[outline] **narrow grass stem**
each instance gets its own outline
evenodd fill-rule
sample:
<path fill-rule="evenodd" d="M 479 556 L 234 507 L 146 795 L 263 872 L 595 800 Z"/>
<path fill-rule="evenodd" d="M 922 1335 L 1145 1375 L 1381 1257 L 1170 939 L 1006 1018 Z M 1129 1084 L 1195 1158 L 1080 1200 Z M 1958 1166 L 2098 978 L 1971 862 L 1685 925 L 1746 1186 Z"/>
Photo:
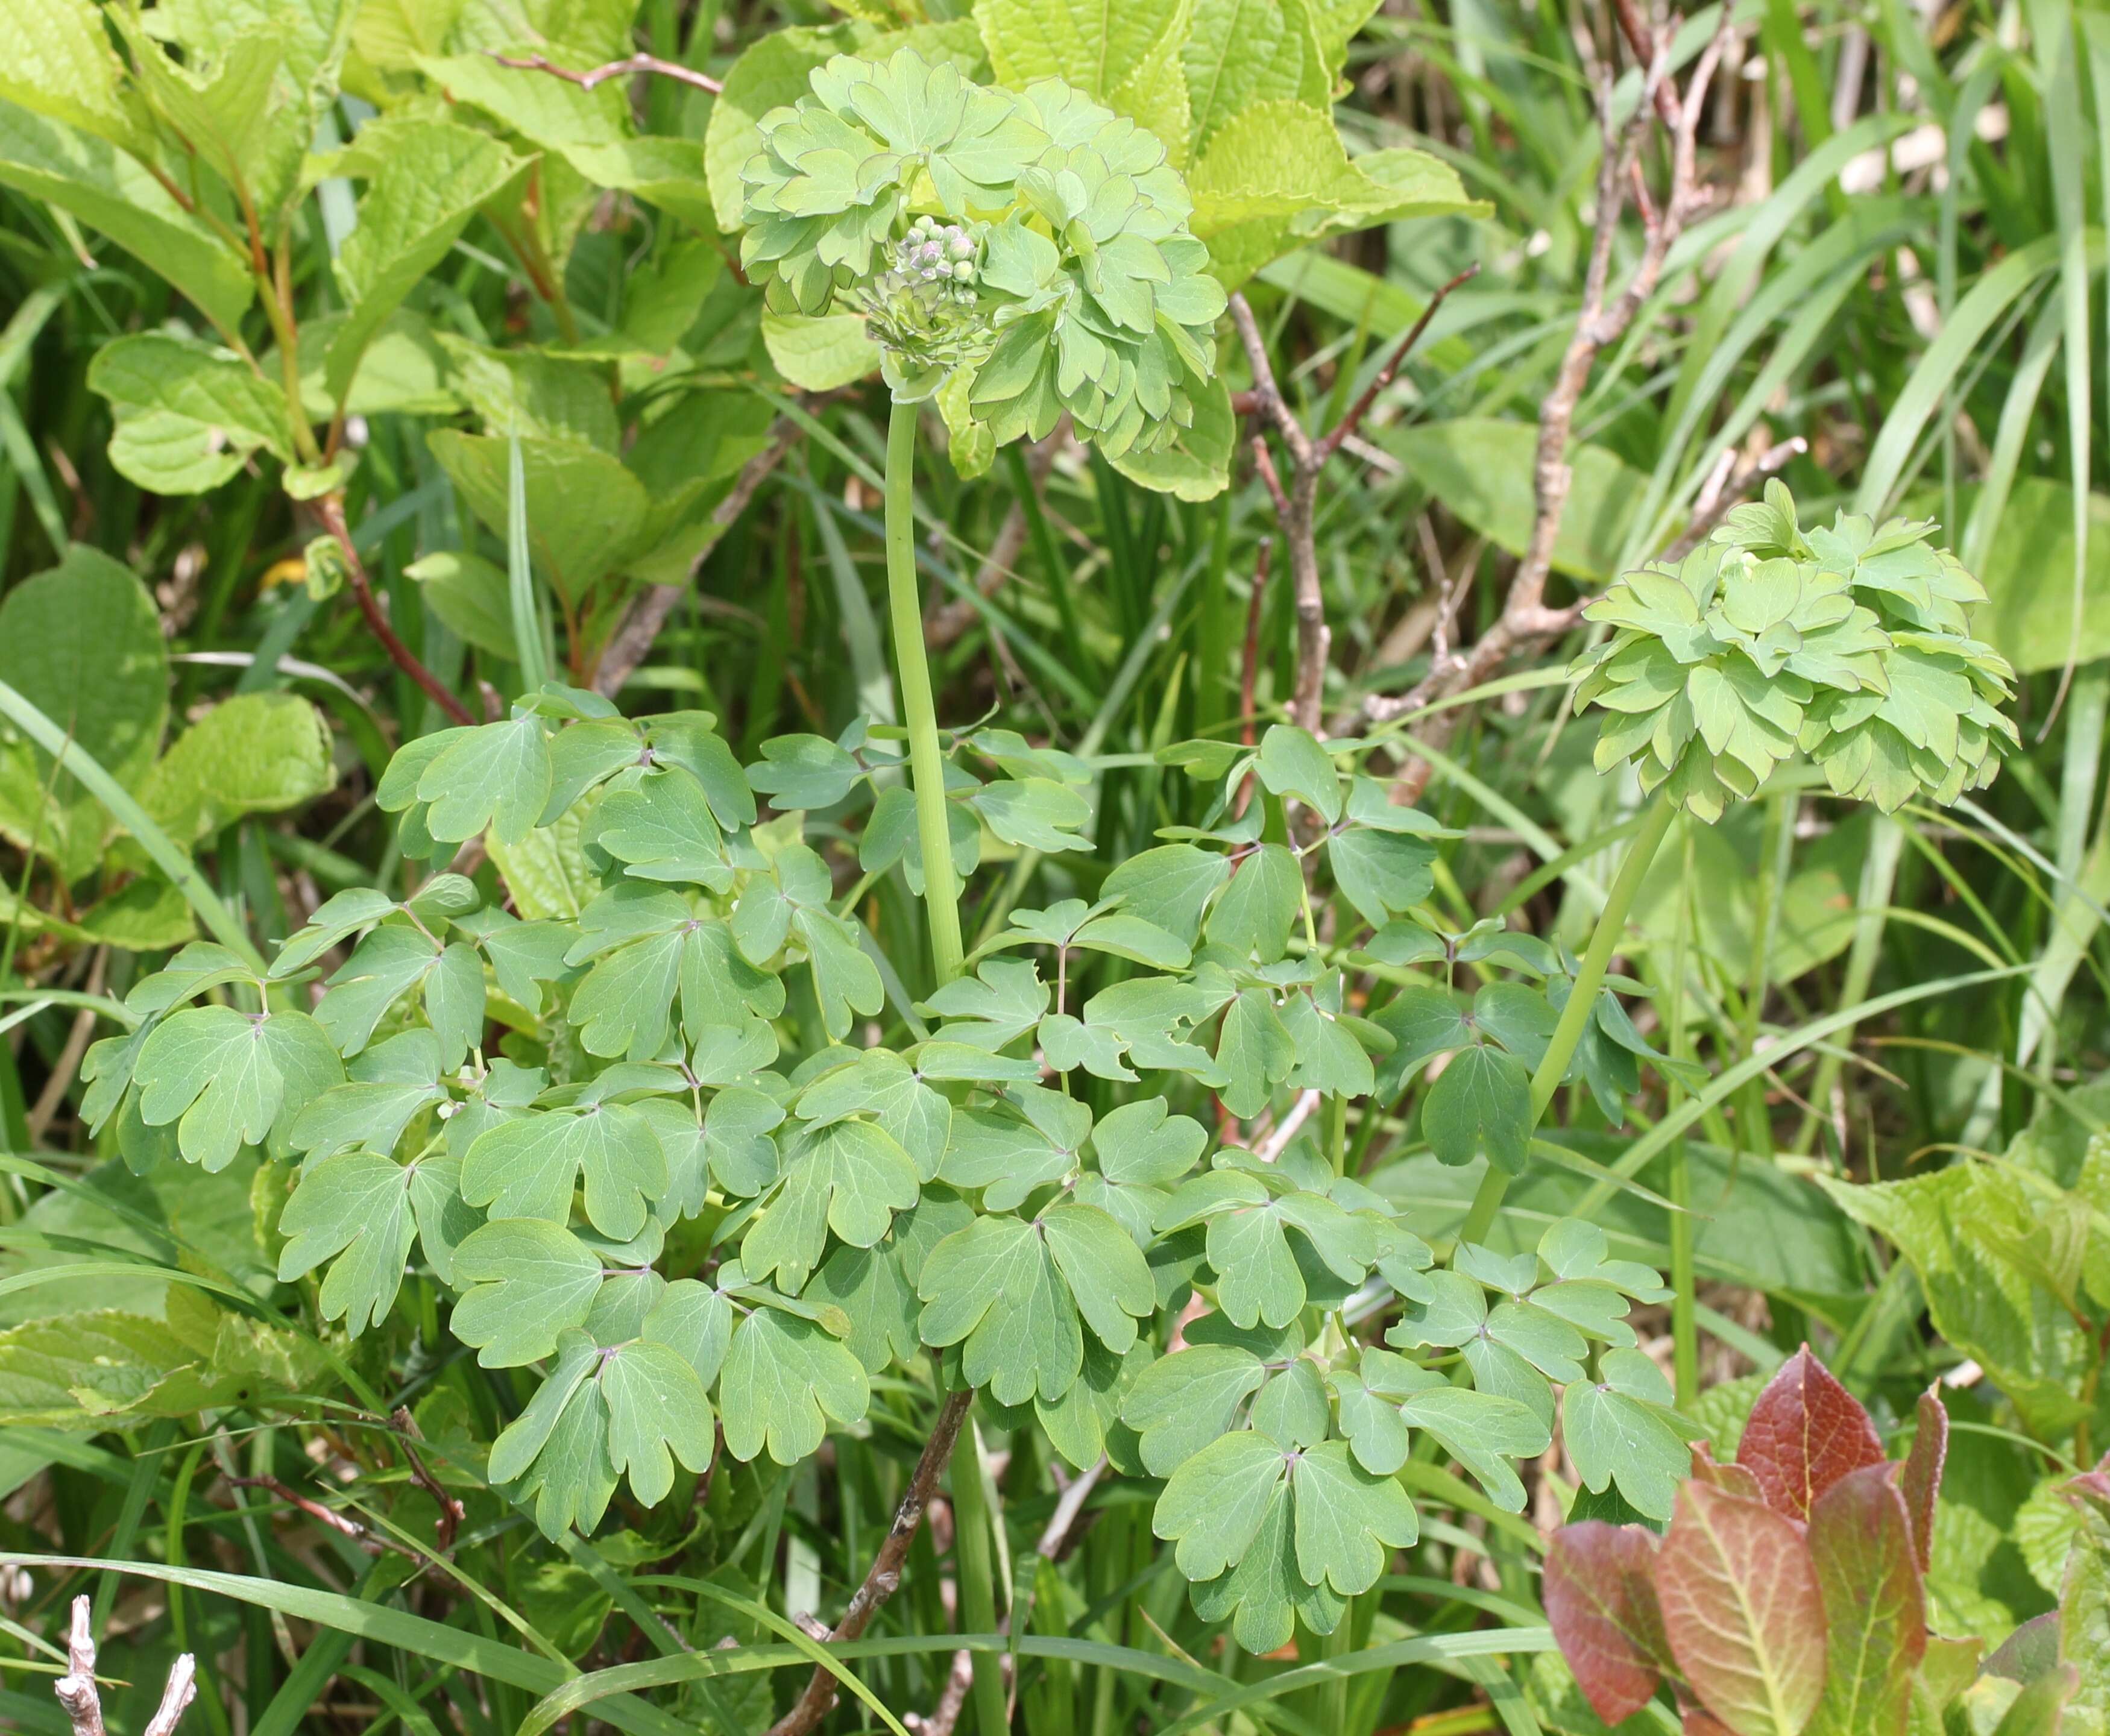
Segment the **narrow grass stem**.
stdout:
<path fill-rule="evenodd" d="M 1587 947 L 1576 980 L 1543 1058 L 1530 1083 L 1533 1129 L 1542 1121 L 1595 1009 L 1597 995 L 1642 880 L 1677 812 L 1666 794 L 1658 794 L 1632 839 Z M 1491 1164 L 1469 1209 L 1459 1239 L 1460 1245 L 1483 1240 L 1502 1202 L 1511 1178 Z"/>
<path fill-rule="evenodd" d="M 992 1516 L 983 1481 L 983 1472 L 971 1408 L 951 1461 L 950 1486 L 954 1520 L 961 1614 L 966 1630 L 980 1633 L 996 1632 L 995 1566 L 991 1530 Z M 1000 1657 L 977 1651 L 972 1657 L 972 1696 L 977 1736 L 1001 1736 L 1009 1725 Z"/>
<path fill-rule="evenodd" d="M 958 891 L 951 858 L 944 789 L 944 758 L 939 736 L 916 577 L 913 521 L 913 468 L 918 407 L 897 402 L 892 406 L 887 445 L 885 496 L 885 549 L 890 621 L 905 723 L 910 746 L 912 780 L 917 808 L 927 924 L 936 979 L 941 984 L 959 974 L 963 953 L 958 902 Z"/>

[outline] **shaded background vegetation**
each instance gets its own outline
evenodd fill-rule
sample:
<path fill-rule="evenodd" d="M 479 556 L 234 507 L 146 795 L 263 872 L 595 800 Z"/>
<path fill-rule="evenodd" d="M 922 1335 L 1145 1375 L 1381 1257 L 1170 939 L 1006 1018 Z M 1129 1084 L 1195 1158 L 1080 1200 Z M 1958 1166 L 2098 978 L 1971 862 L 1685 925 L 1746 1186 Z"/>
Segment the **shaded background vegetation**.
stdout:
<path fill-rule="evenodd" d="M 2024 675 L 2017 708 L 2026 746 L 1996 786 L 1950 814 L 1854 812 L 1791 778 L 1717 827 L 1682 826 L 1644 891 L 1627 969 L 1659 992 L 1644 1028 L 1674 1054 L 1727 1067 L 1776 1047 L 1785 1058 L 1710 1105 L 1689 1146 L 1703 1390 L 1687 1395 L 1721 1445 L 1732 1442 L 1759 1378 L 1806 1338 L 1888 1431 L 1934 1377 L 1957 1421 L 1932 1593 L 1952 1631 L 1999 1634 L 2049 1606 L 2068 1533 L 2047 1490 L 2106 1445 L 2100 1240 L 2048 1254 L 2030 1239 L 2053 1193 L 2110 1211 L 2110 1168 L 2093 1145 L 2104 1062 L 2110 812 L 2100 751 L 2110 712 L 2110 428 L 2103 233 L 2110 212 L 2110 15 L 2050 0 L 2024 5 L 1746 2 L 1696 134 L 1701 199 L 1572 407 L 1573 484 L 1546 597 L 1563 608 L 1777 474 L 1810 518 L 1833 509 L 1933 517 L 1985 581 L 1984 632 Z M 917 1441 L 879 1413 L 822 1471 L 731 1467 L 654 1512 L 613 1515 L 592 1545 L 546 1544 L 474 1476 L 509 1397 L 439 1336 L 436 1289 L 423 1326 L 361 1341 L 360 1368 L 445 1454 L 469 1503 L 452 1566 L 423 1573 L 440 1512 L 422 1467 L 378 1421 L 326 1395 L 306 1410 L 54 1426 L 48 1322 L 88 1307 L 161 1313 L 181 1291 L 134 1270 L 0 1292 L 0 1545 L 252 1573 L 290 1589 L 278 1605 L 43 1570 L 11 1573 L 0 1597 L 23 1662 L 0 1675 L 0 1718 L 61 1730 L 49 1646 L 66 1598 L 88 1589 L 134 1684 L 110 1699 L 113 1725 L 137 1728 L 169 1656 L 203 1660 L 209 1690 L 192 1719 L 215 1730 L 512 1729 L 568 1659 L 591 1668 L 724 1639 L 794 1648 L 723 1597 L 826 1611 L 858 1581 Z M 1533 527 L 1533 444 L 1588 287 L 1600 210 L 1601 83 L 1626 113 L 1642 79 L 1614 11 L 1592 5 L 1390 0 L 1360 29 L 1338 121 L 1354 150 L 1413 144 L 1454 168 L 1485 215 L 1402 221 L 1268 264 L 1245 287 L 1274 378 L 1293 414 L 1329 428 L 1465 269 L 1320 481 L 1313 531 L 1331 652 L 1317 703 L 1331 731 L 1391 740 L 1381 755 L 1462 834 L 1438 882 L 1440 906 L 1463 928 L 1481 916 L 1580 944 L 1632 799 L 1599 775 L 1558 675 L 1586 630 L 1524 642 L 1439 717 L 1400 697 L 1441 695 L 1499 628 Z M 0 680 L 125 716 L 149 807 L 192 843 L 259 941 L 283 938 L 333 891 L 402 884 L 394 825 L 374 789 L 390 751 L 445 720 L 303 554 L 317 529 L 266 466 L 208 493 L 146 495 L 112 468 L 109 405 L 87 376 L 102 345 L 179 311 L 168 290 L 115 248 L 15 192 L 0 192 Z M 496 349 L 665 332 L 709 411 L 668 450 L 632 456 L 661 488 L 704 467 L 736 510 L 627 675 L 633 712 L 686 704 L 713 711 L 742 757 L 894 704 L 881 618 L 878 467 L 884 409 L 877 387 L 799 395 L 773 373 L 758 310 L 716 246 L 619 193 L 586 199 L 560 281 L 537 284 L 505 236 L 478 218 L 419 291 L 432 328 Z M 1227 491 L 1202 502 L 1148 493 L 1058 436 L 967 480 L 923 467 L 921 554 L 943 713 L 990 718 L 1089 758 L 1095 851 L 1041 867 L 1038 902 L 1089 896 L 1112 865 L 1194 821 L 1204 796 L 1154 750 L 1196 735 L 1228 737 L 1279 715 L 1295 697 L 1300 623 L 1266 481 L 1243 450 Z M 81 1061 L 94 1015 L 69 995 L 121 996 L 191 918 L 16 741 L 0 747 L 7 1029 L 0 1267 L 178 1260 L 171 1232 L 267 1292 L 270 1260 L 252 1222 L 248 1173 L 163 1168 L 144 1178 L 83 1131 Z M 1158 1680 L 1086 1649 L 1031 1657 L 1020 1667 L 1020 1726 L 1036 1734 L 1155 1729 L 1296 1661 L 1252 1661 L 1219 1643 L 1150 1534 L 1147 1491 L 1109 1482 L 1048 1559 L 1035 1556 L 1063 1486 L 1027 1438 L 990 1438 L 1017 1606 L 1050 1639 L 1116 1643 L 1220 1674 Z M 473 394 L 437 383 L 347 427 L 349 531 L 408 650 L 450 690 L 511 695 L 522 684 L 503 537 L 475 515 L 427 435 L 476 425 Z M 1598 1729 L 1544 1655 L 1371 1673 L 1212 1712 L 1210 1727 L 1468 1731 Z M 1347 1643 L 1538 1622 L 1532 1527 L 1460 1486 Z M 926 1530 L 885 1630 L 939 1638 L 856 1666 L 898 1712 L 938 1707 L 951 1667 L 948 1517 Z M 645 0 L 625 39 L 715 79 L 765 31 L 824 16 Z M 1432 1161 L 1409 1099 L 1358 1127 L 1366 1178 L 1438 1232 L 1456 1227 L 1464 1184 Z M 1544 1169 L 1511 1196 L 1521 1226 L 1580 1208 L 1664 1266 L 1669 1240 L 1658 1205 L 1563 1170 Z M 666 1702 L 704 1728 L 759 1729 L 804 1670 L 740 1675 Z M 101 553 L 149 586 L 162 654 L 141 652 L 120 682 L 97 642 L 120 632 Z M 591 681 L 629 596 L 551 611 L 549 649 L 573 680 Z M 649 76 L 623 81 L 641 129 L 701 138 L 713 97 Z M 327 194 L 288 260 L 291 294 L 319 314 L 332 305 Z M 1676 1102 L 1646 1097 L 1618 1132 L 1573 1105 L 1570 1142 L 1610 1164 Z M 292 1589 L 418 1612 L 460 1641 L 368 1625 L 363 1638 Z M 1611 281 L 1625 283 L 1659 213 L 1623 187 Z M 552 913 L 577 907 L 575 866 L 555 850 L 518 868 Z M 912 936 L 919 919 L 897 875 L 872 888 L 877 929 Z M 650 364 L 623 368 L 627 426 L 668 386 Z M 1543 1465 L 1530 1517 L 1558 1522 L 1573 1472 Z M 1715 31 L 1715 9 L 1679 24 L 1670 62 L 1682 68 Z M 1926 1194 L 1852 1195 L 1823 1182 L 1951 1178 Z M 1666 136 L 1640 146 L 1647 184 L 1669 185 Z M 1223 364 L 1242 392 L 1261 384 L 1227 332 Z M 509 1679 L 471 1643 L 525 1648 Z M 971 935 L 1001 920 L 994 903 L 967 912 Z"/>

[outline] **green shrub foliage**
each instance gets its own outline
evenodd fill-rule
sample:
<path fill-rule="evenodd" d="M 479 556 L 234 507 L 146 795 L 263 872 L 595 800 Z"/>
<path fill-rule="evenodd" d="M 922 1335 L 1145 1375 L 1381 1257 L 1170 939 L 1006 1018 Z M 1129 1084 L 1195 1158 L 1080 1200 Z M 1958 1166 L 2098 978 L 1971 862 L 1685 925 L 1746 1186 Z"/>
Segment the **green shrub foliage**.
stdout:
<path fill-rule="evenodd" d="M 502 721 L 423 737 L 397 753 L 380 793 L 416 849 L 441 853 L 486 831 L 499 852 L 573 833 L 599 888 L 574 918 L 523 920 L 442 873 L 403 901 L 365 889 L 331 898 L 259 980 L 223 949 L 196 944 L 131 992 L 140 1027 L 92 1053 L 96 1119 L 115 1119 L 129 1160 L 223 1166 L 253 1146 L 274 1161 L 261 1194 L 285 1238 L 279 1277 L 319 1282 L 320 1313 L 356 1336 L 388 1318 L 411 1259 L 454 1292 L 451 1330 L 487 1367 L 546 1366 L 541 1387 L 494 1446 L 491 1463 L 551 1534 L 596 1523 L 623 1478 L 648 1503 L 711 1459 L 714 1418 L 733 1457 L 795 1462 L 865 1416 L 875 1378 L 971 1386 L 1003 1422 L 1038 1422 L 1065 1459 L 1167 1479 L 1155 1518 L 1206 1607 L 1261 1650 L 1283 1643 L 1294 1612 L 1324 1630 L 1418 1523 L 1399 1472 L 1420 1432 L 1507 1509 L 1524 1501 L 1515 1464 L 1546 1449 L 1564 1382 L 1570 1444 L 1591 1484 L 1666 1514 L 1681 1431 L 1623 1318 L 1630 1299 L 1661 1298 L 1652 1272 L 1609 1258 L 1601 1232 L 1564 1221 L 1518 1256 L 1469 1249 L 1452 1272 L 1324 1150 L 1329 1107 L 1429 1059 L 1424 983 L 1368 1019 L 1346 1003 L 1341 950 L 1314 943 L 1314 906 L 1338 896 L 1348 928 L 1398 937 L 1429 893 L 1436 830 L 1294 728 L 1275 726 L 1257 750 L 1185 756 L 1220 787 L 1216 823 L 1125 864 L 1100 902 L 1017 911 L 961 978 L 899 1014 L 916 1038 L 898 1049 L 871 1040 L 890 990 L 839 888 L 855 868 L 806 815 L 865 799 L 863 866 L 890 866 L 905 839 L 897 748 L 867 734 L 776 739 L 745 769 L 700 712 L 631 721 L 589 694 L 552 686 Z M 1453 1072 L 1487 1062 L 1469 1104 L 1427 1110 L 1445 1155 L 1509 1156 L 1493 1126 L 1525 1113 L 1512 1048 L 1551 1026 L 1566 965 L 1533 948 L 1502 995 L 1454 1006 Z M 1075 848 L 1075 763 L 991 730 L 954 742 L 954 807 L 1012 848 Z M 1238 1116 L 1298 1103 L 1308 1132 L 1261 1151 L 1216 1139 L 1209 1095 Z M 1097 953 L 1129 969 L 1080 1004 L 1068 998 L 1071 961 Z M 1608 1037 L 1573 1074 L 1618 1101 L 1619 1041 Z M 1355 1322 L 1404 1304 L 1387 1349 L 1365 1345 Z M 1097 1118 L 1076 1087 L 1095 1078 L 1115 1101 Z M 1183 1337 L 1176 1325 L 1197 1294 L 1214 1308 Z M 1607 992 L 1603 1030 L 1629 1033 Z"/>
<path fill-rule="evenodd" d="M 1162 142 L 1057 79 L 1039 79 L 1019 93 L 976 85 L 904 47 L 881 62 L 838 56 L 812 75 L 812 95 L 761 118 L 762 150 L 745 166 L 742 260 L 777 310 L 817 317 L 844 305 L 863 314 L 898 399 L 926 398 L 962 372 L 973 412 L 1000 444 L 1022 435 L 1042 438 L 1066 411 L 1080 434 L 1112 456 L 1167 447 L 1195 422 L 1195 395 L 1214 373 L 1213 327 L 1226 305 L 1223 287 L 1207 273 L 1208 251 L 1187 229 L 1193 202 Z"/>
<path fill-rule="evenodd" d="M 1999 708 L 2012 694 L 2013 671 L 1998 651 L 1969 635 L 1968 612 L 1986 593 L 1949 551 L 1933 546 L 1934 523 L 1838 514 L 1831 527 L 1801 528 L 1788 490 L 1770 482 L 1764 501 L 1734 508 L 1709 540 L 1673 566 L 1655 563 L 1625 575 L 1583 612 L 1613 635 L 1578 662 L 1578 699 L 1610 712 L 1596 753 L 1600 770 L 1631 760 L 1646 790 L 1665 786 L 1673 801 L 1711 821 L 1733 800 L 1750 797 L 1777 768 L 1799 752 L 1818 764 L 1835 793 L 1894 810 L 1918 796 L 1945 805 L 1993 780 L 2002 748 L 2018 744 L 2017 728 Z"/>

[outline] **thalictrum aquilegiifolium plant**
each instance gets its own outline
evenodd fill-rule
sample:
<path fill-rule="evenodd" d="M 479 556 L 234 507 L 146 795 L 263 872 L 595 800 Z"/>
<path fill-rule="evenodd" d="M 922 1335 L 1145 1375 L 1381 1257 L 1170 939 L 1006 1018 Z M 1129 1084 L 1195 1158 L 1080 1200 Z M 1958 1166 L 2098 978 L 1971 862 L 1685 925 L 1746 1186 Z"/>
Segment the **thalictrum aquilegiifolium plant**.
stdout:
<path fill-rule="evenodd" d="M 872 211 L 846 212 L 827 292 L 863 306 L 881 341 L 944 329 L 938 359 L 904 346 L 890 458 L 890 565 L 910 748 L 870 730 L 773 739 L 745 767 L 701 712 L 628 720 L 597 695 L 550 685 L 495 722 L 438 731 L 400 749 L 378 794 L 412 857 L 438 863 L 479 835 L 504 850 L 550 826 L 573 826 L 601 888 L 575 918 L 523 921 L 443 873 L 408 897 L 343 893 L 260 974 L 236 955 L 200 946 L 133 991 L 139 1028 L 94 1051 L 95 1106 L 134 1161 L 223 1164 L 251 1146 L 285 1160 L 281 1277 L 319 1276 L 319 1308 L 355 1335 L 391 1314 L 413 1255 L 456 1296 L 450 1329 L 487 1368 L 541 1367 L 541 1386 L 491 1449 L 491 1471 L 550 1535 L 596 1525 L 621 1481 L 649 1504 L 713 1452 L 795 1464 L 867 1416 L 880 1377 L 976 1393 L 995 1426 L 1040 1429 L 1065 1459 L 1165 1477 L 1154 1521 L 1210 1612 L 1256 1650 L 1283 1644 L 1297 1621 L 1326 1634 L 1419 1527 L 1403 1476 L 1417 1431 L 1513 1511 L 1524 1499 L 1516 1464 L 1546 1449 L 1565 1385 L 1571 1450 L 1591 1486 L 1665 1513 L 1687 1434 L 1623 1319 L 1630 1300 L 1663 1295 L 1653 1272 L 1610 1257 L 1601 1231 L 1564 1221 L 1517 1256 L 1465 1248 L 1451 1270 L 1348 1169 L 1343 1105 L 1370 1097 L 1397 1038 L 1349 997 L 1355 935 L 1383 955 L 1422 927 L 1440 830 L 1305 731 L 1275 725 L 1253 749 L 1192 743 L 1166 757 L 1216 792 L 1207 820 L 1115 868 L 1098 900 L 1020 910 L 968 960 L 958 943 L 954 812 L 1015 848 L 1059 854 L 1084 844 L 1077 763 L 1000 730 L 940 733 L 923 670 L 905 503 L 918 396 L 946 389 L 928 375 L 1024 355 L 1028 422 L 1067 409 L 1082 433 L 1148 446 L 1178 414 L 1152 368 L 1195 359 L 1166 332 L 1220 305 L 1177 230 L 1178 179 L 1134 156 L 1150 194 L 1107 200 L 1166 264 L 1157 276 L 1091 216 L 1094 138 L 1138 152 L 1137 134 L 1047 84 L 1025 99 L 946 77 L 949 112 L 1002 142 L 949 167 L 957 130 L 890 156 Z M 868 803 L 861 866 L 884 872 L 917 834 L 935 986 L 920 1006 L 894 1000 L 806 816 Z M 1528 1054 L 1554 1024 L 1553 994 L 1584 992 L 1565 958 L 1525 947 L 1488 1030 Z M 1444 1155 L 1511 1160 L 1512 1105 L 1430 1108 Z M 1213 1096 L 1243 1120 L 1311 1096 L 1310 1133 L 1256 1152 L 1186 1113 Z M 1646 1049 L 1606 994 L 1607 1050 L 1588 1056 L 1592 1088 L 1618 1098 Z M 1056 263 L 1018 296 L 991 284 L 992 235 Z M 1148 294 L 1184 294 L 1137 334 L 1110 273 L 1118 259 Z M 1067 965 L 1080 954 L 1124 961 L 1128 974 L 1071 1005 Z M 815 85 L 885 112 L 873 69 L 841 66 Z M 1075 324 L 1106 366 L 1096 381 L 1067 375 L 1062 333 Z M 310 1013 L 288 997 L 331 949 L 350 945 Z M 1388 1349 L 1365 1345 L 1353 1325 L 1397 1309 Z M 970 1621 L 994 1617 L 987 1583 L 962 1585 Z M 1212 1311 L 1177 1341 L 1174 1324 L 1198 1294 Z M 787 218 L 817 255 L 835 228 Z M 1317 943 L 1315 908 L 1331 899 L 1336 944 Z M 953 1479 L 961 1526 L 987 1525 L 963 1490 Z M 789 242 L 786 283 L 812 276 Z"/>
<path fill-rule="evenodd" d="M 521 921 L 458 875 L 331 899 L 269 965 L 200 946 L 131 991 L 134 1030 L 93 1051 L 89 1113 L 137 1166 L 269 1158 L 260 1196 L 286 1240 L 278 1273 L 355 1339 L 392 1318 L 411 1262 L 453 1300 L 447 1329 L 487 1369 L 537 1369 L 540 1386 L 493 1444 L 490 1472 L 549 1534 L 594 1530 L 621 1486 L 650 1507 L 714 1454 L 797 1464 L 905 1393 L 971 1394 L 992 1427 L 1039 1432 L 1069 1463 L 1164 1480 L 1154 1514 L 1202 1613 L 1255 1651 L 1329 1632 L 1419 1531 L 1417 1473 L 1444 1458 L 1510 1512 L 1556 1428 L 1590 1496 L 1668 1517 L 1694 1435 L 1625 1317 L 1669 1293 L 1590 1225 L 1561 1220 L 1507 1254 L 1485 1245 L 1503 1194 L 1562 1084 L 1586 1088 L 1615 1124 L 1653 1053 L 1606 980 L 1636 891 L 1676 807 L 1712 819 L 1800 754 L 1848 798 L 1948 800 L 1993 775 L 2005 668 L 1966 631 L 1976 585 L 1913 524 L 1800 529 L 1784 493 L 1741 511 L 1676 567 L 1628 573 L 1590 613 L 1612 635 L 1582 665 L 1580 698 L 1607 711 L 1600 769 L 1631 761 L 1650 802 L 1583 956 L 1507 932 L 1445 933 L 1429 908 L 1439 827 L 1361 771 L 1362 747 L 1275 725 L 1251 748 L 1183 743 L 1161 757 L 1209 791 L 1207 813 L 1070 898 L 1014 911 L 970 954 L 958 912 L 984 843 L 1060 861 L 1093 831 L 1088 766 L 1002 729 L 940 727 L 922 635 L 911 508 L 921 406 L 943 415 L 956 456 L 1070 427 L 1131 477 L 1229 415 L 1214 328 L 1225 305 L 1180 174 L 1151 133 L 1053 79 L 999 88 L 909 50 L 827 61 L 795 104 L 764 115 L 743 181 L 741 259 L 777 317 L 858 319 L 894 395 L 885 491 L 889 596 L 905 726 L 769 739 L 746 766 L 704 712 L 631 719 L 578 688 L 537 686 L 504 720 L 411 740 L 380 787 L 409 857 L 441 868 L 459 845 L 576 836 L 593 882 L 577 915 Z M 1440 1057 L 1420 1108 L 1431 1151 L 1487 1175 L 1447 1263 L 1356 1177 L 1350 1138 Z M 899 865 L 923 904 L 929 978 L 864 920 L 858 893 Z M 955 1477 L 965 1625 L 994 1623 L 981 1479 Z M 301 488 L 332 477 L 271 409 L 247 451 L 276 453 Z M 193 344 L 179 359 L 214 391 L 247 402 L 256 372 Z M 363 288 L 324 359 L 347 391 L 361 356 Z M 165 407 L 147 393 L 120 432 L 141 463 Z M 336 166 L 384 187 L 387 129 Z M 1672 1218 L 1674 1277 L 1690 1304 L 1690 1228 Z M 1505 973 L 1462 1002 L 1450 979 L 1460 962 Z M 1069 973 L 1085 956 L 1119 967 L 1086 996 Z"/>

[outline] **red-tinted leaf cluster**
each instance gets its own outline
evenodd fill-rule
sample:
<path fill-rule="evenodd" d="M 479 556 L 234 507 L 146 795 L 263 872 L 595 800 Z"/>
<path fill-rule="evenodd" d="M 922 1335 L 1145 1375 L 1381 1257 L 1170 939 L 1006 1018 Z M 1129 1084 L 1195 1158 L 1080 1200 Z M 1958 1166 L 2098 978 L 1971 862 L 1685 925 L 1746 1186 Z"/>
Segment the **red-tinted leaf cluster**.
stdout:
<path fill-rule="evenodd" d="M 1756 1402 L 1732 1464 L 1718 1464 L 1701 1445 L 1666 1535 L 1594 1521 L 1566 1526 L 1552 1539 L 1542 1590 L 1551 1628 L 1582 1690 L 1601 1719 L 1614 1725 L 1641 1708 L 1666 1680 L 1678 1696 L 1687 1732 L 1720 1736 L 1901 1736 L 1907 1725 L 1913 1677 L 1928 1647 L 1922 1585 L 1947 1436 L 1946 1412 L 1931 1395 L 1922 1398 L 1909 1458 L 1889 1462 L 1867 1413 L 1805 1348 L 1784 1366 Z"/>

